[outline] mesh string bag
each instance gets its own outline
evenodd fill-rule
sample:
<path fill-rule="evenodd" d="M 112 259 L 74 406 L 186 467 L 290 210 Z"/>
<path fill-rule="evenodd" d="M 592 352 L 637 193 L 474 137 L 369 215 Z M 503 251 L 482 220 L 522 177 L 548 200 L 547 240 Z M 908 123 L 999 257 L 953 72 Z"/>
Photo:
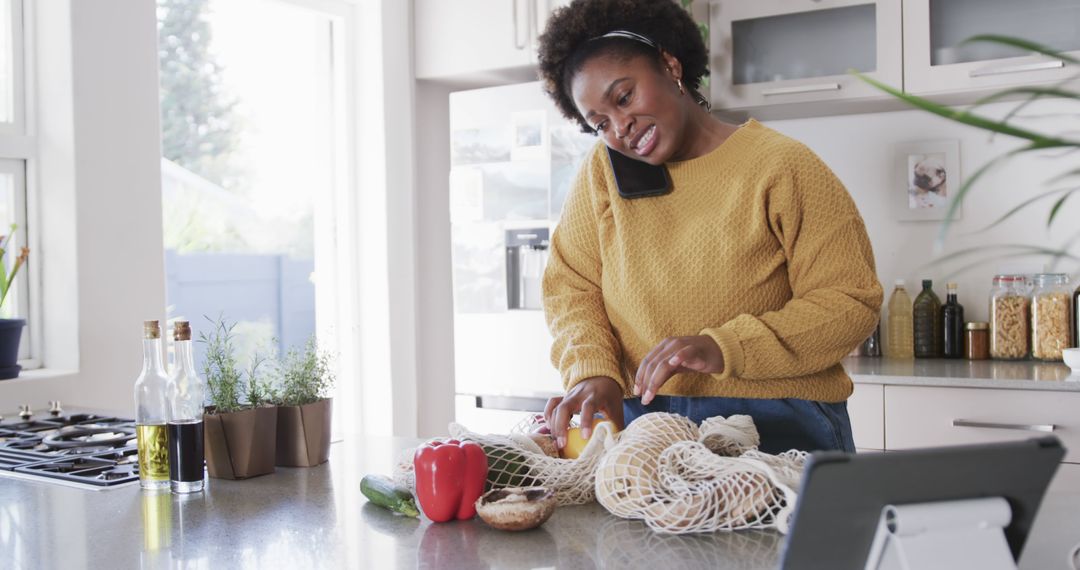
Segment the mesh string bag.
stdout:
<path fill-rule="evenodd" d="M 451 423 L 448 430 L 451 438 L 463 441 L 474 441 L 482 446 L 488 459 L 488 488 L 543 486 L 553 491 L 559 505 L 585 504 L 595 500 L 595 473 L 600 460 L 607 449 L 615 445 L 616 438 L 609 424 L 603 423 L 596 425 L 586 446 L 577 459 L 566 459 L 550 456 L 524 432 L 532 422 L 523 422 L 510 435 L 479 434 L 472 432 L 460 424 Z M 394 474 L 395 482 L 415 491 L 415 477 L 412 467 L 413 450 L 406 450 L 400 456 Z"/>
<path fill-rule="evenodd" d="M 807 454 L 793 450 L 774 456 L 757 451 L 759 437 L 750 416 L 711 417 L 699 428 L 686 417 L 665 413 L 650 413 L 636 419 L 599 461 L 595 482 L 597 500 L 610 512 L 619 517 L 642 520 L 655 531 L 675 534 L 745 529 L 777 528 L 785 533 L 795 502 L 795 492 Z"/>

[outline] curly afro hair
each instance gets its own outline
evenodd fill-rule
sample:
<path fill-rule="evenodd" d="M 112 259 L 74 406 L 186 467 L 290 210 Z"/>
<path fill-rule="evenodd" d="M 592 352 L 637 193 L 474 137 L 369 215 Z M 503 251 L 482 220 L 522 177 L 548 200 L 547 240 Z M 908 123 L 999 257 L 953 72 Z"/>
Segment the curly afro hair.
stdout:
<path fill-rule="evenodd" d="M 680 61 L 683 69 L 682 81 L 697 94 L 703 77 L 708 74 L 708 54 L 699 30 L 689 13 L 672 0 L 574 0 L 571 4 L 555 11 L 548 21 L 545 31 L 539 38 L 539 75 L 545 88 L 565 118 L 577 121 L 585 132 L 594 133 L 593 129 L 578 112 L 570 93 L 570 84 L 574 76 L 589 59 L 598 55 L 613 56 L 626 60 L 639 56 L 652 57 L 658 68 L 663 69 L 662 58 L 657 50 L 642 42 L 622 37 L 599 38 L 605 34 L 617 30 L 630 31 L 647 37 Z"/>

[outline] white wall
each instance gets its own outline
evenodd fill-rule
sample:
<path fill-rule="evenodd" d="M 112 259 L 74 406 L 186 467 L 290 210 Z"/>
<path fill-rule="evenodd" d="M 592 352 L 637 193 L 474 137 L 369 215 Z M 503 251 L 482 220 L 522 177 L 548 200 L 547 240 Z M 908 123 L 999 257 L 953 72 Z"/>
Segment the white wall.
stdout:
<path fill-rule="evenodd" d="M 988 296 L 993 275 L 1004 270 L 1039 271 L 1047 258 L 1031 257 L 994 259 L 970 269 L 958 271 L 977 258 L 931 265 L 940 222 L 900 222 L 894 216 L 895 193 L 904 191 L 895 175 L 893 144 L 905 142 L 950 139 L 959 140 L 961 174 L 967 177 L 993 157 L 1021 146 L 1018 140 L 999 136 L 993 139 L 985 132 L 915 110 L 895 112 L 767 122 L 770 126 L 807 144 L 837 173 L 854 198 L 864 218 L 875 253 L 879 277 L 888 295 L 896 278 L 905 278 L 911 295 L 918 293 L 921 278 L 933 278 L 935 290 L 944 302 L 946 279 L 957 282 L 966 320 L 988 320 Z M 1064 187 L 1063 183 L 1047 187 L 1047 179 L 1077 165 L 1075 154 L 1054 160 L 1058 150 L 1017 159 L 982 176 L 962 206 L 962 217 L 950 231 L 940 255 L 975 246 L 1006 243 L 1060 246 L 1078 227 L 1080 196 L 1067 201 L 1049 233 L 1046 229 L 1046 218 L 1055 199 L 1041 201 L 990 231 L 975 234 L 1019 203 L 1045 190 Z M 1080 129 L 1080 117 L 1063 115 L 1075 111 L 1075 103 L 1052 101 L 1026 108 L 1020 124 L 1047 134 L 1061 134 Z M 991 117 L 1002 117 L 1016 103 L 998 103 L 979 112 Z M 1058 269 L 1076 273 L 1076 263 L 1064 263 Z M 951 190 L 959 187 L 957 177 L 949 182 Z"/>
<path fill-rule="evenodd" d="M 36 3 L 37 88 L 41 103 L 37 108 L 40 160 L 31 166 L 41 207 L 37 221 L 44 237 L 31 262 L 42 264 L 43 318 L 46 331 L 45 373 L 24 373 L 22 378 L 0 382 L 0 410 L 8 411 L 23 403 L 45 408 L 47 400 L 126 411 L 133 410 L 132 386 L 141 366 L 141 320 L 164 318 L 165 299 L 160 188 L 160 137 L 158 104 L 156 18 L 154 2 L 56 0 Z"/>
<path fill-rule="evenodd" d="M 419 433 L 423 436 L 444 435 L 454 413 L 454 360 L 453 297 L 451 283 L 451 258 L 448 178 L 450 167 L 449 138 L 449 86 L 418 81 L 416 95 L 416 140 L 417 172 L 416 177 L 417 199 L 418 251 L 417 282 L 418 310 L 417 343 L 421 357 L 418 362 L 419 388 Z"/>

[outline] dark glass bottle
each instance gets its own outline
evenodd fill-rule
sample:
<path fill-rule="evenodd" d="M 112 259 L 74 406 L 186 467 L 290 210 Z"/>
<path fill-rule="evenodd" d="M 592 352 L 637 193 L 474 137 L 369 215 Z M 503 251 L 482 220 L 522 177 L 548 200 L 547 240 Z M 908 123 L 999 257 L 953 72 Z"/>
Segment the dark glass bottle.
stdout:
<path fill-rule="evenodd" d="M 1080 346 L 1080 286 L 1078 286 L 1073 295 L 1072 313 L 1072 346 L 1076 347 Z"/>
<path fill-rule="evenodd" d="M 932 288 L 932 280 L 924 279 L 922 283 L 923 288 L 913 303 L 913 320 L 914 352 L 915 358 L 940 358 L 943 353 L 943 328 L 941 316 L 941 301 Z"/>
<path fill-rule="evenodd" d="M 963 358 L 965 354 L 964 349 L 965 327 L 963 306 L 957 302 L 957 283 L 947 283 L 947 297 L 946 302 L 942 309 L 943 335 L 943 357 L 948 358 Z"/>

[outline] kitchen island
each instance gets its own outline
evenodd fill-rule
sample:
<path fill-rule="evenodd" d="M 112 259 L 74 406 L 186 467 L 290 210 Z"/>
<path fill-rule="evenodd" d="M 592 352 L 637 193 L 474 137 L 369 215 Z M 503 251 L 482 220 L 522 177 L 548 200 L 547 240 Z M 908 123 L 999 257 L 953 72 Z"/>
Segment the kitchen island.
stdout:
<path fill-rule="evenodd" d="M 459 568 L 718 568 L 766 569 L 777 567 L 784 536 L 774 531 L 747 531 L 684 536 L 657 535 L 640 522 L 614 518 L 597 504 L 559 508 L 541 529 L 512 534 L 493 529 L 478 520 L 439 524 L 394 515 L 365 501 L 359 490 L 359 480 L 366 473 L 390 473 L 402 449 L 417 442 L 405 439 L 350 437 L 333 445 L 330 463 L 314 468 L 278 468 L 274 474 L 243 481 L 210 479 L 205 493 L 184 497 L 163 493 L 143 493 L 136 485 L 98 492 L 38 482 L 0 478 L 0 567 L 17 569 L 58 568 Z M 1065 568 L 1069 549 L 1080 540 L 1080 491 L 1052 488 L 1039 515 L 1020 566 L 1031 570 Z"/>

